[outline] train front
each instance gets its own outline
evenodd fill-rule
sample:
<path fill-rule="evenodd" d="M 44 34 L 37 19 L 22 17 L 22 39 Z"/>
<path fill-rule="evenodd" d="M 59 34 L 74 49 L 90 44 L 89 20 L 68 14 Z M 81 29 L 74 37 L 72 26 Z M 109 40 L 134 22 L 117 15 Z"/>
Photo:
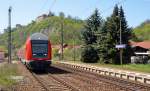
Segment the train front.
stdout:
<path fill-rule="evenodd" d="M 26 50 L 25 54 L 27 66 L 32 70 L 44 70 L 50 66 L 51 62 L 51 44 L 48 38 L 48 37 L 41 33 L 35 33 L 31 35 L 31 38 L 30 36 L 26 43 L 26 47 L 25 51 Z"/>

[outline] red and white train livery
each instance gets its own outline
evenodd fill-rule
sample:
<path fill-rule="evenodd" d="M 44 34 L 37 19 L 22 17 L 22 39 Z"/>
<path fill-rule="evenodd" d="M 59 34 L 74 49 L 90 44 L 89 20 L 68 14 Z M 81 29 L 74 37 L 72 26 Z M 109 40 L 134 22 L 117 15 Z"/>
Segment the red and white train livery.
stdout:
<path fill-rule="evenodd" d="M 41 33 L 35 33 L 33 34 L 26 40 L 25 47 L 20 49 L 18 52 L 18 56 L 21 61 L 26 65 L 27 65 L 28 68 L 32 70 L 43 70 L 50 66 L 51 62 L 52 55 L 51 50 L 52 52 L 51 45 L 50 41 L 47 36 Z"/>

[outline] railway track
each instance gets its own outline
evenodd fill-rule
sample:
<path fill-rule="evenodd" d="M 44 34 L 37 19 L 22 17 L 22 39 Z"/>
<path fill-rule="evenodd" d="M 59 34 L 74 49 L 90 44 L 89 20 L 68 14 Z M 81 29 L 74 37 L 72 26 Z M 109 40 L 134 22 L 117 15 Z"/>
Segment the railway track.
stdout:
<path fill-rule="evenodd" d="M 64 70 L 61 68 L 57 67 L 53 66 L 55 67 L 51 67 L 47 72 L 47 74 L 38 74 L 32 73 L 33 77 L 37 80 L 40 85 L 42 89 L 42 91 L 107 91 L 105 90 L 110 91 L 126 91 L 121 89 L 123 88 L 118 88 L 118 87 L 113 85 L 113 87 L 111 84 L 105 83 L 102 81 L 100 81 L 94 80 L 90 78 L 83 75 L 84 73 L 82 75 L 78 74 L 74 73 L 76 72 L 67 71 L 66 69 Z"/>
<path fill-rule="evenodd" d="M 131 81 L 126 81 L 121 79 L 109 77 L 108 76 L 104 76 L 92 73 L 93 72 L 84 71 L 86 70 L 75 69 L 62 65 L 58 64 L 54 64 L 56 65 L 52 65 L 45 73 L 38 73 L 27 70 L 26 73 L 27 74 L 29 74 L 29 78 L 32 78 L 29 80 L 35 80 L 29 84 L 25 84 L 25 87 L 23 88 L 27 88 L 25 90 L 20 88 L 19 90 L 14 90 L 17 91 L 150 91 L 150 89 L 146 86 L 137 83 L 129 82 Z M 33 87 L 39 89 L 37 90 L 33 90 Z M 25 70 L 24 68 L 23 70 Z"/>
<path fill-rule="evenodd" d="M 33 77 L 37 80 L 35 81 L 39 81 L 38 82 L 41 86 L 43 90 L 41 91 L 78 91 L 78 89 L 77 89 L 72 86 L 68 84 L 64 81 L 59 79 L 57 76 L 53 76 L 53 74 L 47 71 L 47 72 L 43 74 L 39 73 L 41 74 L 38 73 L 38 74 L 31 72 Z"/>
<path fill-rule="evenodd" d="M 47 71 L 45 72 L 34 72 L 29 70 L 21 63 L 19 63 L 19 70 L 20 68 L 23 73 L 24 77 L 24 81 L 16 85 L 12 90 L 15 91 L 79 91 L 77 90 L 66 83 L 62 81 L 54 76 L 51 75 L 53 74 Z M 62 74 L 69 73 L 62 70 L 52 67 L 50 68 L 53 70 L 54 74 Z"/>
<path fill-rule="evenodd" d="M 64 81 L 59 79 L 58 77 L 54 76 L 53 75 L 49 73 L 49 75 L 47 76 L 51 77 L 65 86 L 71 90 L 69 91 L 79 91 L 79 90 L 75 88 L 75 87 L 68 84 Z M 61 88 L 60 90 L 62 90 Z M 64 89 L 64 88 L 63 87 L 63 89 Z"/>
<path fill-rule="evenodd" d="M 55 65 L 54 67 L 65 70 L 71 73 L 72 74 L 67 74 L 55 75 L 58 79 L 62 80 L 67 83 L 75 87 L 80 91 L 128 91 L 126 90 L 121 89 L 123 88 L 116 86 L 118 85 L 113 85 L 109 83 L 103 82 L 105 81 L 100 81 L 96 79 L 91 79 L 91 77 L 85 75 L 85 71 L 84 73 L 80 73 L 80 74 L 67 69 L 62 68 L 65 66 L 61 67 L 58 67 L 61 65 L 57 66 Z"/>
<path fill-rule="evenodd" d="M 41 86 L 43 91 L 49 91 L 48 87 L 45 85 L 41 79 L 41 78 L 38 77 L 35 73 L 31 72 L 32 74 L 32 75 Z"/>
<path fill-rule="evenodd" d="M 133 81 L 128 81 L 126 80 L 113 77 L 100 75 L 95 73 L 83 70 L 77 69 L 75 69 L 61 65 L 57 65 L 59 64 L 55 65 L 57 67 L 61 69 L 67 70 L 68 71 L 73 72 L 81 76 L 85 76 L 84 77 L 92 79 L 96 81 L 102 81 L 109 84 L 116 86 L 114 87 L 118 87 L 120 88 L 124 91 L 124 90 L 127 91 L 150 91 L 150 86 L 148 85 L 143 84 L 139 83 L 131 82 Z"/>

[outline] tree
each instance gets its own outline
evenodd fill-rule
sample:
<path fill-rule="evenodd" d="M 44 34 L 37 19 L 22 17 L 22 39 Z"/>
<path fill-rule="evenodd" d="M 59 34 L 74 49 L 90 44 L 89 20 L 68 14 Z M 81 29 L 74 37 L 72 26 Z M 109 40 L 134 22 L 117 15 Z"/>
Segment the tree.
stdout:
<path fill-rule="evenodd" d="M 65 18 L 65 14 L 62 12 L 60 12 L 59 15 L 60 17 Z"/>
<path fill-rule="evenodd" d="M 68 15 L 67 18 L 69 19 L 73 19 L 71 15 Z"/>
<path fill-rule="evenodd" d="M 126 19 L 124 15 L 124 12 L 122 6 L 120 7 L 120 11 L 119 15 L 120 13 L 119 17 L 120 15 L 121 26 L 122 40 L 122 44 L 126 44 L 127 47 L 124 49 L 124 54 L 123 52 L 124 57 L 123 55 L 124 63 L 129 63 L 130 61 L 129 62 L 130 58 L 130 57 L 132 54 L 133 53 L 131 47 L 129 45 L 129 41 L 131 38 L 132 33 L 131 28 L 128 27 Z"/>
<path fill-rule="evenodd" d="M 107 18 L 106 22 L 105 22 L 103 27 L 100 32 L 100 34 L 98 38 L 99 38 L 97 42 L 99 51 L 99 56 L 101 56 L 101 61 L 109 63 L 117 63 L 116 61 L 118 57 L 119 49 L 118 51 L 115 47 L 115 45 L 119 43 L 119 33 L 120 35 L 119 28 L 119 9 L 117 5 L 114 8 L 113 12 L 111 16 Z"/>
<path fill-rule="evenodd" d="M 101 18 L 99 13 L 97 8 L 92 15 L 86 20 L 86 24 L 85 27 L 84 25 L 85 29 L 82 33 L 82 38 L 84 42 L 84 46 L 81 54 L 81 61 L 86 62 L 97 62 L 98 58 L 99 60 L 97 49 L 94 47 L 96 43 L 97 39 L 97 35 L 96 35 L 101 26 L 102 22 L 102 18 Z"/>
<path fill-rule="evenodd" d="M 82 32 L 82 36 L 83 40 L 86 45 L 96 43 L 96 39 L 97 40 L 96 34 L 100 28 L 101 27 L 102 19 L 100 16 L 99 11 L 98 13 L 98 9 L 96 9 L 92 15 L 86 20 L 86 25 L 83 27 L 85 27 L 85 31 Z"/>
<path fill-rule="evenodd" d="M 105 24 L 105 30 L 107 33 L 108 36 L 109 34 L 109 39 L 106 41 L 111 43 L 107 46 L 111 46 L 112 47 L 108 47 L 108 51 L 107 51 L 108 53 L 106 54 L 110 54 L 112 58 L 111 58 L 113 63 L 118 64 L 120 63 L 120 57 L 119 55 L 120 51 L 116 48 L 114 47 L 119 44 L 120 44 L 120 28 L 121 26 L 121 35 L 122 35 L 121 39 L 122 43 L 121 44 L 126 44 L 127 46 L 125 50 L 124 48 L 123 57 L 124 63 L 128 63 L 127 60 L 129 60 L 130 56 L 129 56 L 130 54 L 127 55 L 127 52 L 130 52 L 131 53 L 130 49 L 131 51 L 131 49 L 128 44 L 129 40 L 131 37 L 131 28 L 128 28 L 128 27 L 125 16 L 124 17 L 124 12 L 121 6 L 120 9 L 119 9 L 117 5 L 114 7 L 113 14 L 112 13 L 111 17 L 108 17 Z"/>
<path fill-rule="evenodd" d="M 112 63 L 112 59 L 114 56 L 114 49 L 112 44 L 111 46 L 112 42 L 112 35 L 111 37 L 110 32 L 105 31 L 108 30 L 106 28 L 106 24 L 103 25 L 105 26 L 101 27 L 103 28 L 99 30 L 97 34 L 97 47 L 100 60 L 101 63 Z"/>
<path fill-rule="evenodd" d="M 125 16 L 124 17 L 124 12 L 122 8 L 122 5 L 120 8 L 120 17 L 121 21 L 120 19 L 121 23 L 122 37 L 122 43 L 124 44 L 128 44 L 129 39 L 131 39 L 131 35 L 132 33 L 131 28 L 128 28 L 127 22 Z"/>
<path fill-rule="evenodd" d="M 95 63 L 99 60 L 99 56 L 96 54 L 98 54 L 96 49 L 90 45 L 88 45 L 82 48 L 81 58 L 81 61 L 88 63 Z"/>
<path fill-rule="evenodd" d="M 56 15 L 52 12 L 50 10 L 48 14 L 49 17 L 54 16 Z"/>

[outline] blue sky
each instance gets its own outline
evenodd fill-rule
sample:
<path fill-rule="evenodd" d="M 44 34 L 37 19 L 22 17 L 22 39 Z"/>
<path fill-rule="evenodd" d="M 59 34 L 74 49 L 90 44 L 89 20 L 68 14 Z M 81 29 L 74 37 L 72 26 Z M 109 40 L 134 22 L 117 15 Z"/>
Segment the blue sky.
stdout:
<path fill-rule="evenodd" d="M 50 9 L 53 13 L 54 11 L 57 16 L 60 11 L 64 12 L 67 16 L 68 14 L 74 17 L 78 17 L 82 19 L 86 19 L 87 17 L 91 15 L 95 8 L 97 8 L 100 10 L 101 14 L 101 15 L 104 19 L 109 16 L 112 12 L 113 8 L 116 3 L 121 2 L 119 5 L 122 5 L 125 12 L 125 15 L 129 26 L 132 27 L 138 26 L 138 25 L 147 19 L 150 19 L 150 0 L 2 0 L 0 4 L 0 31 L 7 27 L 8 23 L 8 7 L 11 5 L 13 9 L 12 10 L 12 26 L 16 26 L 14 25 L 19 24 L 25 25 L 29 23 L 33 20 L 38 16 L 44 13 L 48 13 L 48 12 Z"/>

